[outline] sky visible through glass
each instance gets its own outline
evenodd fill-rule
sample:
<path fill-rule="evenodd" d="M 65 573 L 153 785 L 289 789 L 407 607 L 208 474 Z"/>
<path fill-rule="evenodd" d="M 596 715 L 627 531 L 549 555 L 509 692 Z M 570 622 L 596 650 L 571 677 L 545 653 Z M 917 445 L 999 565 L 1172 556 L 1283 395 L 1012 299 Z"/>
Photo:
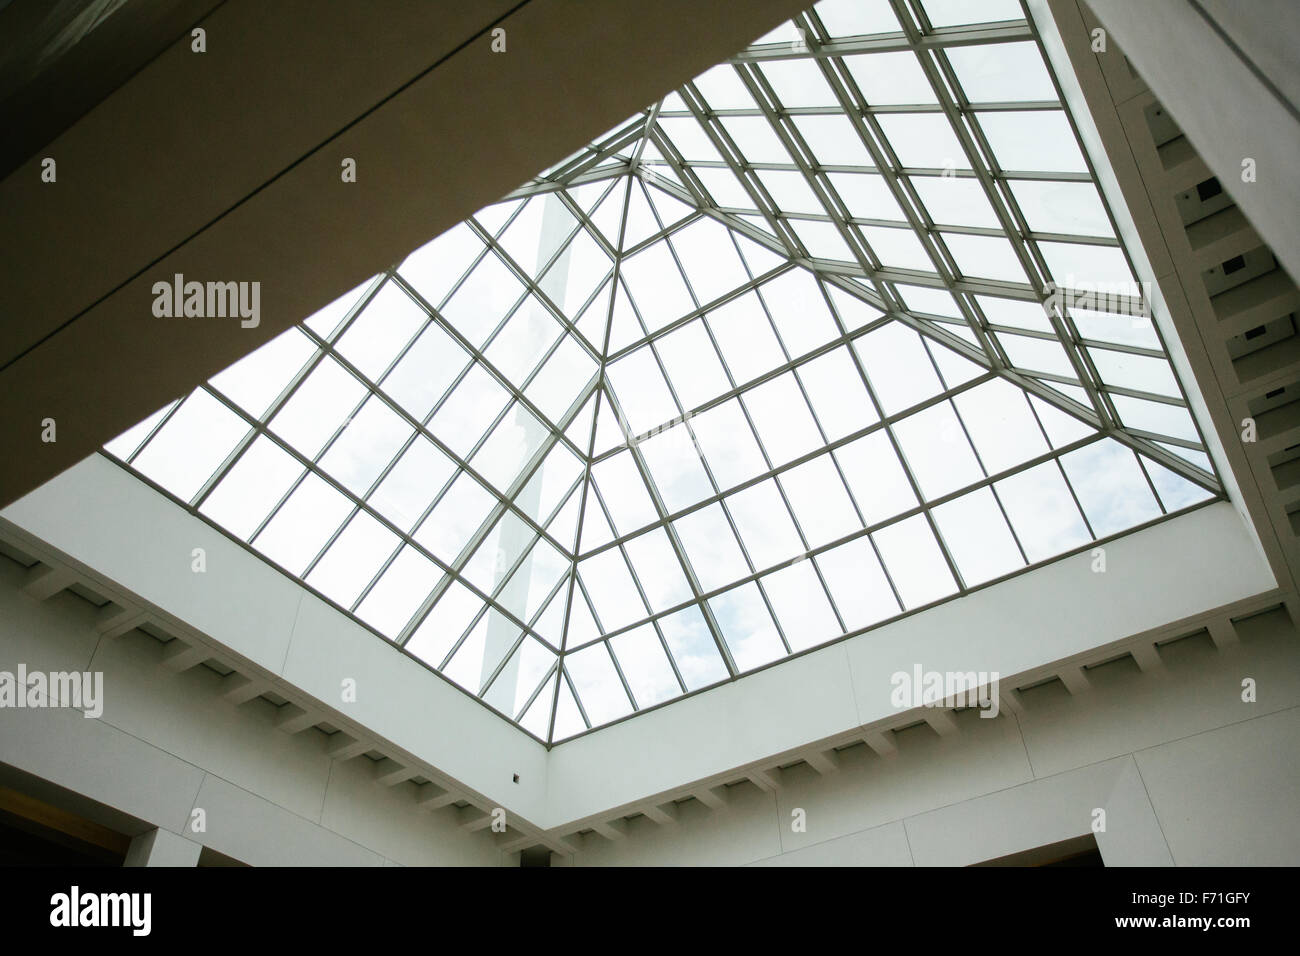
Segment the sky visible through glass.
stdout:
<path fill-rule="evenodd" d="M 543 741 L 558 741 L 864 629 L 1221 495 L 1210 462 L 1033 31 L 1017 2 L 825 0 L 270 342 L 109 444 L 107 453 Z"/>

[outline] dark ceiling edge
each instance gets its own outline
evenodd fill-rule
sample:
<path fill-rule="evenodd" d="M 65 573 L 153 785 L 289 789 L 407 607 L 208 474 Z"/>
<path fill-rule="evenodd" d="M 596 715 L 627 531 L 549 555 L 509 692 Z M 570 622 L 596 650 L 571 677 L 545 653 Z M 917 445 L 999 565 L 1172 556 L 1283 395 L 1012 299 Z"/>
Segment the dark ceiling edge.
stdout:
<path fill-rule="evenodd" d="M 341 136 L 450 58 L 486 36 L 497 26 L 532 0 L 520 0 L 515 6 L 486 25 L 370 107 L 300 155 L 216 216 L 205 223 L 123 279 L 93 302 L 20 352 L 0 364 L 0 373 L 90 312 L 124 287 L 161 263 L 188 243 L 215 226 L 233 212 L 254 198 L 283 177 L 290 174 L 304 162 L 324 149 Z"/>
<path fill-rule="evenodd" d="M 155 60 L 162 52 L 188 34 L 227 0 L 177 0 L 172 9 L 165 9 L 150 23 L 140 24 L 138 14 L 147 7 L 128 3 L 116 10 L 61 57 L 12 90 L 5 91 L 0 106 L 0 127 L 7 131 L 0 155 L 0 181 L 33 159 L 64 132 Z M 13 3 L 0 8 L 0 19 L 15 8 Z"/>

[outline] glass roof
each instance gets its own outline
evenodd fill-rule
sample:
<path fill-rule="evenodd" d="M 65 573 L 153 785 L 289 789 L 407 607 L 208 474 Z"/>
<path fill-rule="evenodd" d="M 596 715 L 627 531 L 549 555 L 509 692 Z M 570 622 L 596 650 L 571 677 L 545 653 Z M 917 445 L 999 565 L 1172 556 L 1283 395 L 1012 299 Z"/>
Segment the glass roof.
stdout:
<path fill-rule="evenodd" d="M 1210 461 L 1031 24 L 1014 2 L 825 0 L 291 329 L 106 446 L 117 460 L 546 743 L 553 742 L 735 677 L 1221 495 Z"/>

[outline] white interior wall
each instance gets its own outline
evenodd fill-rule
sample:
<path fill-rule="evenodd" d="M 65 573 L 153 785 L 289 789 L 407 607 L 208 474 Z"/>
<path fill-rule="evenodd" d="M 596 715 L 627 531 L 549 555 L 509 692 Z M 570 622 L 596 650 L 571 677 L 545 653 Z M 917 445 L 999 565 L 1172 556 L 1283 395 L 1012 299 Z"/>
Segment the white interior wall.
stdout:
<path fill-rule="evenodd" d="M 1106 543 L 1107 573 L 1093 573 L 1090 551 L 1077 554 L 558 746 L 549 751 L 395 648 L 101 456 L 93 456 L 5 510 L 2 517 L 76 566 L 89 569 L 165 619 L 185 626 L 175 632 L 232 660 L 244 660 L 310 697 L 308 705 L 339 727 L 354 724 L 477 795 L 480 808 L 502 806 L 526 828 L 555 829 L 656 796 L 667 800 L 713 776 L 898 717 L 889 700 L 891 674 L 914 668 L 1020 674 L 1273 589 L 1275 581 L 1234 507 L 1222 501 Z M 339 690 L 346 678 L 357 681 L 357 701 L 343 702 Z M 205 548 L 206 572 L 192 572 L 193 548 Z"/>
<path fill-rule="evenodd" d="M 1293 174 L 1296 153 L 1300 150 L 1300 84 L 1297 77 L 1294 37 L 1300 26 L 1300 7 L 1288 0 L 1252 0 L 1248 4 L 1215 0 L 1162 0 L 1138 4 L 1124 0 L 1088 0 L 1089 5 L 1228 191 L 1292 277 L 1300 276 L 1300 224 L 1293 212 L 1300 206 L 1300 183 Z M 1254 178 L 1243 178 L 1243 162 L 1254 160 Z"/>
<path fill-rule="evenodd" d="M 5 709 L 0 712 L 0 762 L 8 764 L 246 863 L 257 865 L 495 865 L 506 859 L 487 831 L 469 832 L 458 825 L 454 806 L 432 813 L 421 811 L 405 787 L 377 786 L 369 759 L 337 760 L 326 754 L 327 736 L 314 730 L 292 736 L 274 729 L 275 708 L 260 698 L 237 707 L 219 694 L 220 675 L 201 666 L 177 674 L 160 667 L 163 645 L 140 632 L 103 639 L 95 629 L 96 608 L 68 591 L 42 602 L 22 593 L 23 568 L 0 557 L 0 671 L 15 672 L 20 662 L 31 672 L 100 670 L 104 676 L 104 715 L 92 720 L 71 709 Z M 189 827 L 196 807 L 205 811 L 206 832 L 195 833 Z"/>
<path fill-rule="evenodd" d="M 663 826 L 642 817 L 629 820 L 621 840 L 587 834 L 572 862 L 578 865 L 966 865 L 1088 834 L 1096 807 L 1106 810 L 1106 830 L 1095 835 L 1106 865 L 1297 865 L 1300 855 L 1300 643 L 1286 611 L 1280 608 L 1237 625 L 1242 643 L 1225 654 L 1204 634 L 1161 647 L 1160 673 L 1141 672 L 1130 658 L 1088 670 L 1092 689 L 1072 696 L 1058 682 L 1023 692 L 1024 712 L 986 721 L 970 710 L 957 715 L 958 733 L 942 739 L 925 725 L 896 734 L 898 755 L 882 758 L 863 744 L 841 752 L 838 772 L 823 777 L 804 764 L 784 771 L 779 790 L 766 793 L 746 782 L 726 788 L 727 806 L 713 812 L 694 800 L 679 805 L 675 824 Z M 1241 679 L 1258 680 L 1258 702 L 1241 701 Z M 806 813 L 806 833 L 793 832 L 795 808 Z"/>
<path fill-rule="evenodd" d="M 1155 671 L 1140 671 L 1130 658 L 1087 670 L 1091 690 L 1072 696 L 1057 682 L 1021 692 L 1021 711 L 983 720 L 974 710 L 955 714 L 957 733 L 941 738 L 924 725 L 896 733 L 897 755 L 883 758 L 862 744 L 839 752 L 839 770 L 822 777 L 804 763 L 781 772 L 779 789 L 767 793 L 746 782 L 723 789 L 727 805 L 715 811 L 694 799 L 676 805 L 675 822 L 661 826 L 641 816 L 628 821 L 618 840 L 588 833 L 567 861 L 578 865 L 787 864 L 963 865 L 1088 833 L 1094 808 L 1106 809 L 1107 829 L 1097 839 L 1107 865 L 1300 864 L 1300 642 L 1284 607 L 1235 624 L 1238 643 L 1220 651 L 1205 634 L 1162 646 Z M 220 675 L 200 666 L 175 675 L 159 665 L 163 647 L 140 632 L 100 639 L 92 605 L 67 592 L 42 602 L 22 593 L 23 570 L 0 558 L 0 670 L 97 670 L 105 673 L 105 714 L 93 721 L 72 710 L 6 710 L 0 713 L 0 760 L 244 862 L 263 865 L 511 864 L 489 832 L 463 829 L 453 807 L 421 812 L 406 785 L 378 786 L 371 760 L 331 760 L 322 733 L 285 734 L 274 728 L 274 708 L 259 698 L 236 708 L 219 694 Z M 205 810 L 207 831 L 198 835 L 187 827 L 196 806 Z M 1258 681 L 1258 702 L 1241 701 L 1242 678 Z M 791 829 L 795 807 L 806 812 L 806 833 Z"/>

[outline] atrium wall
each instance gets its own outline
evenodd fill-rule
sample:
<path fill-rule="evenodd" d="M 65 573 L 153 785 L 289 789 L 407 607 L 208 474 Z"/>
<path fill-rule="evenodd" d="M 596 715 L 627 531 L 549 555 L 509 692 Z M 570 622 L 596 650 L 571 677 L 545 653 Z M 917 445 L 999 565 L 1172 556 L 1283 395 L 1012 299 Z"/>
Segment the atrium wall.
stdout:
<path fill-rule="evenodd" d="M 1088 834 L 1096 807 L 1106 809 L 1106 830 L 1095 837 L 1107 865 L 1290 864 L 1300 863 L 1300 769 L 1291 757 L 1300 745 L 1300 644 L 1285 606 L 1231 624 L 1234 641 L 1200 632 L 1159 648 L 1160 668 L 1140 671 L 1132 657 L 1086 670 L 1091 689 L 1071 696 L 1058 680 L 1020 693 L 1021 711 L 985 721 L 973 711 L 955 713 L 956 733 L 941 738 L 925 723 L 894 734 L 898 754 L 884 758 L 862 744 L 835 752 L 836 769 L 822 777 L 804 762 L 771 777 L 777 789 L 764 792 L 748 781 L 712 790 L 718 810 L 691 798 L 671 805 L 666 825 L 635 816 L 611 839 L 594 832 L 569 839 L 576 853 L 552 860 L 587 865 L 819 863 L 927 865 L 977 862 Z M 249 864 L 389 864 L 514 865 L 518 859 L 486 828 L 471 830 L 454 804 L 431 812 L 418 806 L 410 779 L 384 787 L 379 766 L 365 757 L 331 758 L 329 738 L 314 728 L 294 735 L 275 729 L 275 707 L 259 698 L 237 706 L 223 696 L 222 676 L 201 665 L 175 674 L 159 664 L 165 648 L 140 631 L 102 639 L 93 605 L 67 590 L 41 602 L 22 591 L 26 573 L 16 562 L 0 558 L 0 670 L 98 670 L 111 690 L 112 713 L 92 721 L 67 708 L 6 711 L 0 761 Z M 1241 701 L 1241 681 L 1250 676 L 1257 684 L 1257 702 Z M 205 809 L 206 831 L 188 831 L 194 808 Z M 795 808 L 806 811 L 806 831 L 794 832 Z"/>
<path fill-rule="evenodd" d="M 1279 608 L 1237 623 L 1238 647 L 1221 653 L 1204 632 L 1161 647 L 1162 675 L 1141 672 L 1130 657 L 1087 670 L 1092 689 L 1073 696 L 1057 681 L 1021 693 L 1024 712 L 985 721 L 972 710 L 956 714 L 957 733 L 941 738 L 926 723 L 895 734 L 897 755 L 881 757 L 864 744 L 838 752 L 838 770 L 823 777 L 805 763 L 782 772 L 778 789 L 766 793 L 747 781 L 726 789 L 727 807 L 710 813 L 697 802 L 679 806 L 676 825 L 659 827 L 644 817 L 629 821 L 622 840 L 588 836 L 574 861 L 577 865 L 971 865 L 1088 834 L 1097 808 L 1105 809 L 1105 831 L 1094 834 L 1106 866 L 1295 865 L 1300 861 L 1300 770 L 1292 757 L 1300 746 L 1300 646 L 1287 611 Z M 1259 702 L 1241 702 L 1240 680 L 1248 675 L 1258 681 Z M 806 832 L 795 832 L 796 808 L 805 811 Z"/>
<path fill-rule="evenodd" d="M 251 865 L 495 865 L 504 858 L 487 831 L 471 832 L 458 826 L 455 807 L 436 815 L 421 809 L 401 787 L 378 786 L 370 759 L 338 760 L 326 753 L 330 738 L 314 729 L 295 735 L 275 730 L 276 707 L 260 698 L 236 706 L 222 695 L 222 676 L 201 665 L 176 674 L 159 665 L 164 647 L 140 631 L 107 640 L 95 629 L 96 607 L 68 590 L 40 603 L 20 590 L 25 574 L 18 563 L 0 556 L 0 670 L 15 673 L 20 661 L 29 672 L 102 671 L 107 715 L 92 720 L 71 709 L 5 709 L 0 727 L 0 763 L 90 798 L 137 819 Z M 205 832 L 191 830 L 194 809 L 203 809 Z"/>

